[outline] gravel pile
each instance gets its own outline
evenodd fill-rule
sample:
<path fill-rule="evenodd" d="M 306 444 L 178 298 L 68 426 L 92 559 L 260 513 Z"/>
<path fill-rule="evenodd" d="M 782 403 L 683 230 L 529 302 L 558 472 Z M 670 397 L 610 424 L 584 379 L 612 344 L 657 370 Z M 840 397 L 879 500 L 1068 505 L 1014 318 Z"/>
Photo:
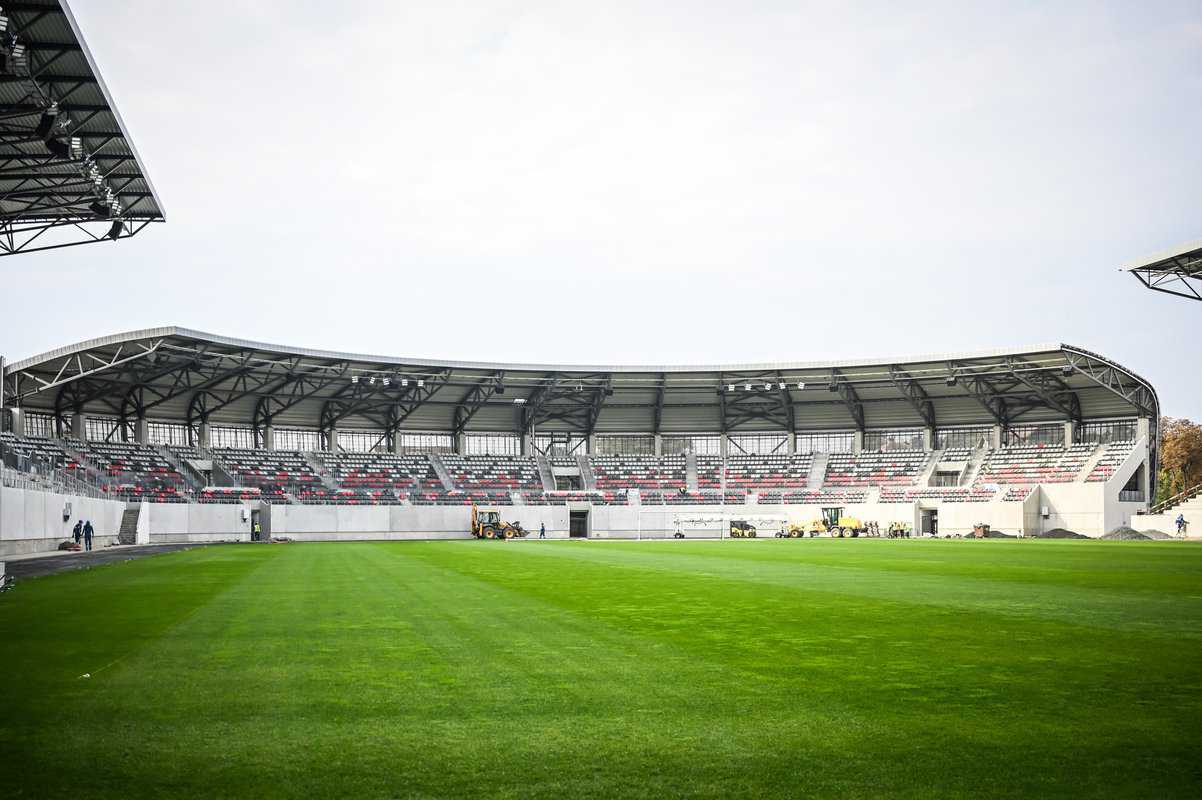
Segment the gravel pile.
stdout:
<path fill-rule="evenodd" d="M 1055 528 L 1039 534 L 1036 534 L 1034 538 L 1047 539 L 1089 539 L 1085 535 L 1062 528 Z"/>
<path fill-rule="evenodd" d="M 1130 527 L 1120 526 L 1100 537 L 1104 540 L 1133 541 L 1147 541 L 1151 539 L 1144 534 L 1136 531 Z"/>
<path fill-rule="evenodd" d="M 1170 534 L 1154 529 L 1142 531 L 1142 534 L 1149 539 L 1154 540 L 1166 540 L 1174 538 Z"/>
<path fill-rule="evenodd" d="M 1007 534 L 998 530 L 990 530 L 986 535 L 985 533 L 986 538 L 997 539 L 1011 539 L 1018 537 L 1015 535 Z"/>

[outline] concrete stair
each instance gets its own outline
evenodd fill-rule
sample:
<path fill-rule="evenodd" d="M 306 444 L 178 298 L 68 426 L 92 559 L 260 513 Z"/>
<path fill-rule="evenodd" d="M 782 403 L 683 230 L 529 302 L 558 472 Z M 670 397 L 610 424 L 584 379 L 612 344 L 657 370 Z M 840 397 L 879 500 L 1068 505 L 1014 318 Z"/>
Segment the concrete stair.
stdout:
<path fill-rule="evenodd" d="M 815 453 L 813 457 L 807 481 L 807 489 L 811 491 L 820 490 L 824 482 L 829 459 L 829 455 L 825 453 Z"/>
<path fill-rule="evenodd" d="M 445 465 L 438 454 L 430 454 L 428 457 L 430 462 L 443 485 L 444 489 L 448 491 L 457 491 L 458 489 Z"/>
<path fill-rule="evenodd" d="M 968 465 L 965 469 L 960 479 L 959 486 L 964 487 L 972 486 L 978 475 L 988 453 L 988 449 L 983 447 L 978 447 L 972 451 Z"/>
<path fill-rule="evenodd" d="M 554 475 L 550 462 L 543 453 L 535 453 L 535 459 L 544 491 L 554 491 L 556 487 Z"/>
<path fill-rule="evenodd" d="M 159 445 L 154 449 L 182 475 L 189 490 L 194 494 L 198 493 L 205 487 L 205 481 L 202 475 L 194 468 L 184 460 L 179 457 L 165 445 Z"/>
<path fill-rule="evenodd" d="M 942 458 L 943 450 L 936 450 L 931 452 L 925 465 L 915 480 L 915 486 L 925 487 L 930 485 L 931 478 L 936 470 L 938 465 Z"/>
<path fill-rule="evenodd" d="M 576 457 L 582 485 L 585 490 L 596 490 L 596 479 L 587 455 L 579 454 Z"/>
<path fill-rule="evenodd" d="M 336 491 L 340 488 L 331 471 L 317 454 L 309 452 L 302 452 L 301 455 L 303 459 L 320 479 L 324 488 L 331 492 Z"/>
<path fill-rule="evenodd" d="M 141 508 L 140 503 L 132 503 L 127 505 L 124 511 L 118 535 L 118 540 L 119 544 L 126 545 L 136 544 L 137 538 L 137 529 Z"/>
<path fill-rule="evenodd" d="M 1108 448 L 1099 446 L 1095 448 L 1083 466 L 1080 472 L 1075 478 L 1074 483 L 1085 483 L 1087 478 L 1099 461 L 1103 458 Z"/>

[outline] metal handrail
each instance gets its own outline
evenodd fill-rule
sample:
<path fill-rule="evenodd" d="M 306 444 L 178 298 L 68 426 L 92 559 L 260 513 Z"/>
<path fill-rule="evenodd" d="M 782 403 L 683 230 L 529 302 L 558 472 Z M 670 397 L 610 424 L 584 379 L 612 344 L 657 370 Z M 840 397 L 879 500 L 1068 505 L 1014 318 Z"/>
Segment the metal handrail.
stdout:
<path fill-rule="evenodd" d="M 1202 493 L 1202 483 L 1181 492 L 1176 495 L 1165 500 L 1150 507 L 1147 512 L 1149 514 L 1157 514 L 1162 512 L 1167 509 L 1194 498 Z"/>

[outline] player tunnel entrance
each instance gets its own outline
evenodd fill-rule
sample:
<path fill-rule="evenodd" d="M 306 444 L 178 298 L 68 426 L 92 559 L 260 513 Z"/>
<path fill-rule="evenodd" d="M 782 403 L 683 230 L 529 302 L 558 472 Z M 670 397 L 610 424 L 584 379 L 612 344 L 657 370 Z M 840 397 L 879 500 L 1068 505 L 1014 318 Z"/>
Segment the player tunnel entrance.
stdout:
<path fill-rule="evenodd" d="M 586 510 L 582 511 L 570 511 L 569 522 L 569 532 L 570 538 L 587 538 L 589 525 L 589 511 Z"/>

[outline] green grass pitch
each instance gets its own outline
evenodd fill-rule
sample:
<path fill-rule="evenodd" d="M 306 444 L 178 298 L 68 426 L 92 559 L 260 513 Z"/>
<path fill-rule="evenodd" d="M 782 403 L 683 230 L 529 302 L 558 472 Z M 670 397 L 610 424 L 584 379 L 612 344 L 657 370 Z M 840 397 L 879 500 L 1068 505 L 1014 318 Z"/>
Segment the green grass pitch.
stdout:
<path fill-rule="evenodd" d="M 875 797 L 1202 796 L 1202 547 L 1179 543 L 769 540 L 765 541 L 340 543 L 210 547 L 21 582 L 0 598 L 0 781 L 9 797 L 184 796 L 401 797 L 818 796 Z"/>

